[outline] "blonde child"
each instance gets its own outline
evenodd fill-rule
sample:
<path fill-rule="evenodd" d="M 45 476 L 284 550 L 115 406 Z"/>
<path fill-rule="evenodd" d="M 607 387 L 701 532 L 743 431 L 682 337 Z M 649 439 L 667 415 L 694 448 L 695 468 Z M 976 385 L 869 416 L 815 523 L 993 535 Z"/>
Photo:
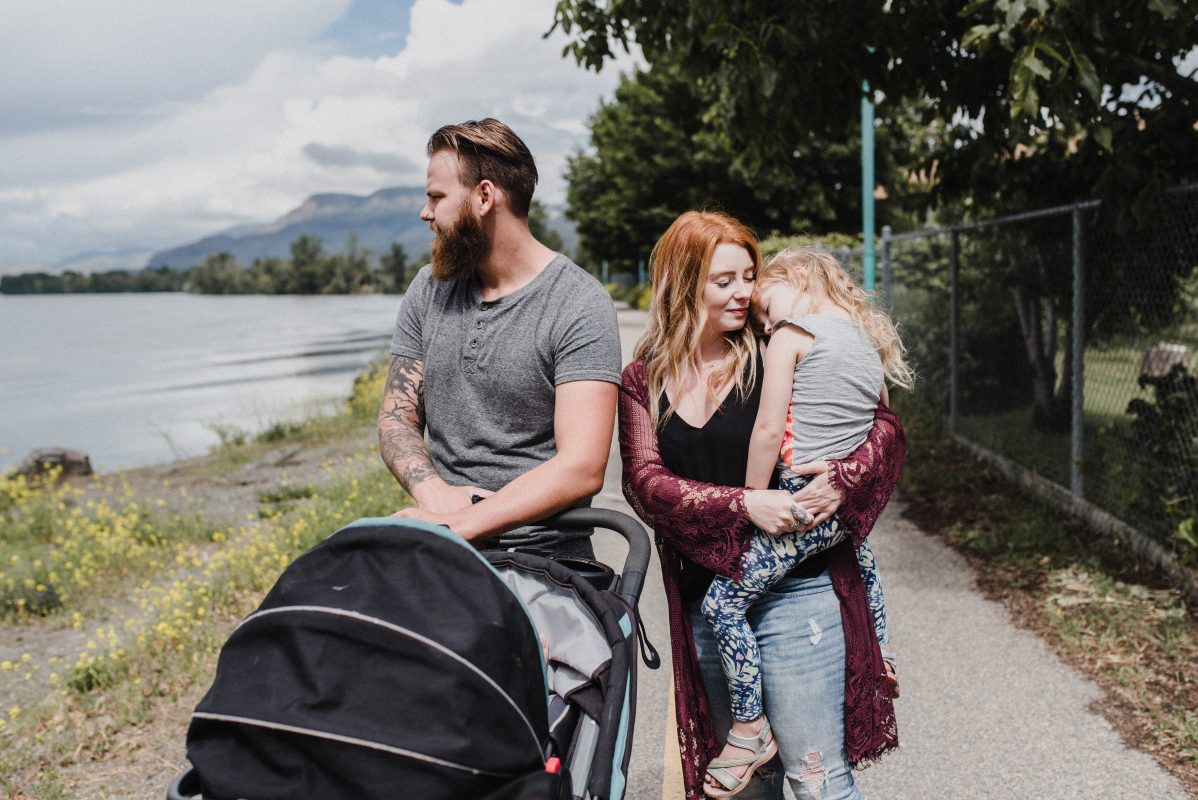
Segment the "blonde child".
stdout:
<path fill-rule="evenodd" d="M 781 488 L 795 492 L 808 483 L 813 462 L 844 457 L 857 448 L 868 436 L 879 399 L 888 405 L 886 381 L 910 389 L 914 375 L 903 359 L 904 350 L 891 319 L 873 306 L 840 263 L 828 253 L 816 249 L 790 248 L 773 257 L 759 270 L 753 299 L 754 313 L 770 339 L 766 352 L 760 405 L 750 444 L 745 486 L 756 489 L 767 488 L 776 468 Z M 759 531 L 741 561 L 742 577 L 736 581 L 716 576 L 702 604 L 703 613 L 718 641 L 735 717 L 723 756 L 709 764 L 708 796 L 731 797 L 744 789 L 753 772 L 777 751 L 762 710 L 762 685 L 758 647 L 745 615 L 750 605 L 802 560 L 839 543 L 845 536 L 836 516 L 811 516 L 797 505 L 792 507 L 796 531 L 776 537 Z M 856 551 L 892 688 L 897 693 L 881 586 L 872 552 L 864 541 Z"/>

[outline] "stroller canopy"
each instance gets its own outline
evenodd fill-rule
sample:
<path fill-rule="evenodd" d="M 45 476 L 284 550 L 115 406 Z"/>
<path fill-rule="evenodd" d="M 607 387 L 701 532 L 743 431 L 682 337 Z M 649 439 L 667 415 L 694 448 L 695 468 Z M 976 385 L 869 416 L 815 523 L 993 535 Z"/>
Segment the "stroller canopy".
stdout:
<path fill-rule="evenodd" d="M 335 533 L 289 566 L 257 611 L 243 621 L 222 650 L 213 686 L 196 709 L 188 735 L 188 756 L 197 771 L 204 798 L 367 797 L 409 796 L 414 797 L 481 797 L 516 776 L 542 769 L 548 733 L 547 689 L 540 643 L 523 602 L 472 547 L 444 529 L 411 520 L 363 519 Z"/>

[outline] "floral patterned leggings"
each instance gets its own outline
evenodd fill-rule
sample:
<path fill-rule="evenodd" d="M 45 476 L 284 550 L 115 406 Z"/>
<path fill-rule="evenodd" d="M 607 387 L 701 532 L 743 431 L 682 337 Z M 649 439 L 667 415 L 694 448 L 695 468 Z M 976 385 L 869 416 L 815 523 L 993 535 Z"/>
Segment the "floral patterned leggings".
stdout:
<path fill-rule="evenodd" d="M 762 683 L 759 651 L 755 636 L 745 616 L 748 608 L 797 564 L 812 555 L 834 546 L 845 538 L 838 517 L 834 516 L 809 531 L 775 536 L 757 530 L 741 561 L 742 573 L 739 582 L 716 575 L 700 607 L 704 618 L 711 627 L 720 649 L 722 664 L 730 695 L 733 716 L 740 721 L 754 720 L 762 714 Z M 868 596 L 879 644 L 886 648 L 889 640 L 883 593 L 875 559 L 866 541 L 855 552 Z M 807 484 L 812 478 L 783 472 L 780 487 L 793 493 Z M 812 623 L 812 644 L 817 642 L 822 632 Z"/>

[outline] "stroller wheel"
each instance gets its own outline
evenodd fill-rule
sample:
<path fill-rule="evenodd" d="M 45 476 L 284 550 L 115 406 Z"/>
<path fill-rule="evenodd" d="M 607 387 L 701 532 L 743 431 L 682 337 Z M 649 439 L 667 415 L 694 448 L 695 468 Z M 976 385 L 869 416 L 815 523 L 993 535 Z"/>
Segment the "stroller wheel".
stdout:
<path fill-rule="evenodd" d="M 200 798 L 200 792 L 198 776 L 192 767 L 176 776 L 168 789 L 167 800 L 191 800 L 195 798 Z"/>

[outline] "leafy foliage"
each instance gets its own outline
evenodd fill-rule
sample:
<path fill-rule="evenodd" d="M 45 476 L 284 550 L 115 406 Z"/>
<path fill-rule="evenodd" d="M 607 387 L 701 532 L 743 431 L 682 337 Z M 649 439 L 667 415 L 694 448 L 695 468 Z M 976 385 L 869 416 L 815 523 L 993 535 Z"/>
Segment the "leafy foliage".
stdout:
<path fill-rule="evenodd" d="M 0 276 L 0 294 L 34 294 L 136 292 L 180 291 L 184 281 L 184 274 L 166 267 L 159 267 L 134 273 L 115 271 L 86 274 L 70 271 L 57 275 L 39 272 Z"/>
<path fill-rule="evenodd" d="M 805 136 L 833 142 L 854 123 L 863 80 L 877 92 L 880 129 L 890 129 L 901 115 L 915 108 L 932 135 L 913 149 L 926 151 L 925 168 L 938 161 L 945 180 L 937 185 L 942 196 L 1000 209 L 1072 200 L 1091 193 L 1130 200 L 1163 181 L 1196 174 L 1198 163 L 1192 126 L 1198 117 L 1198 84 L 1177 71 L 1198 40 L 1198 16 L 1177 0 L 1112 4 L 1103 0 L 977 0 L 969 4 L 880 0 L 838 5 L 806 0 L 779 3 L 760 0 L 558 0 L 554 25 L 571 37 L 565 52 L 594 70 L 634 42 L 653 69 L 672 63 L 695 85 L 704 103 L 698 113 L 730 144 L 735 169 L 745 175 L 786 160 Z"/>
<path fill-rule="evenodd" d="M 565 243 L 561 234 L 556 230 L 550 227 L 548 211 L 540 201 L 534 199 L 531 203 L 528 218 L 528 223 L 531 234 L 539 241 L 550 249 L 559 252 L 563 252 L 565 248 Z M 425 260 L 419 263 L 427 263 Z"/>
<path fill-rule="evenodd" d="M 1194 537 L 1198 513 L 1198 379 L 1178 363 L 1166 376 L 1158 378 L 1141 377 L 1140 384 L 1153 386 L 1153 402 L 1136 398 L 1129 403 L 1128 412 L 1136 416 L 1131 425 L 1130 439 L 1144 456 L 1136 461 L 1136 474 L 1140 485 L 1134 510 L 1141 515 L 1147 529 L 1165 539 L 1171 538 L 1185 561 L 1198 566 L 1198 543 Z"/>
<path fill-rule="evenodd" d="M 737 155 L 730 140 L 713 129 L 706 117 L 702 92 L 677 65 L 667 64 L 622 77 L 613 101 L 605 104 L 591 117 L 591 148 L 568 159 L 567 215 L 577 222 L 584 260 L 609 259 L 618 273 L 647 258 L 655 240 L 678 214 L 689 209 L 720 209 L 737 217 L 763 235 L 779 229 L 823 231 L 852 229 L 859 218 L 859 194 L 848 180 L 859 171 L 856 130 L 841 131 L 835 140 L 813 140 L 795 145 L 785 159 L 755 166 L 751 172 L 736 168 Z"/>
<path fill-rule="evenodd" d="M 420 267 L 429 261 L 427 253 L 414 261 L 409 259 L 402 245 L 395 243 L 375 261 L 370 249 L 360 246 L 355 236 L 349 236 L 343 252 L 326 252 L 321 238 L 305 235 L 291 243 L 291 260 L 268 257 L 257 259 L 247 267 L 228 252 L 211 254 L 193 268 L 181 271 L 162 266 L 133 273 L 116 271 L 89 275 L 67 272 L 60 276 L 43 273 L 31 273 L 0 277 L 0 294 L 40 294 L 55 293 L 188 291 L 205 294 L 350 294 L 369 291 L 404 292 Z M 528 222 L 534 235 L 548 247 L 560 251 L 565 247 L 561 234 L 549 226 L 548 213 L 543 204 L 533 200 Z"/>

